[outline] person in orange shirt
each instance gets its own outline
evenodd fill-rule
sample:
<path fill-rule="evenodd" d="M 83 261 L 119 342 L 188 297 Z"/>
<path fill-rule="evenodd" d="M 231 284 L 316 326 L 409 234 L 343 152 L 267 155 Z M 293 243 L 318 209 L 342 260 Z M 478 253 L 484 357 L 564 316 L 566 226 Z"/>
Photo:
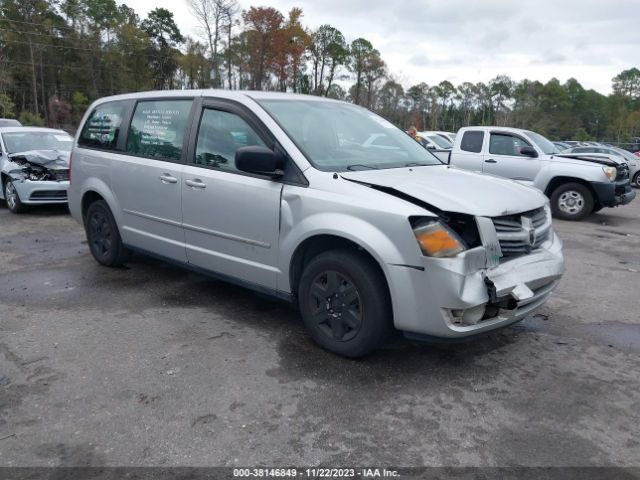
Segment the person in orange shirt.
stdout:
<path fill-rule="evenodd" d="M 414 125 L 410 126 L 407 132 L 407 133 L 419 143 L 424 146 L 423 139 L 418 134 L 417 128 Z"/>

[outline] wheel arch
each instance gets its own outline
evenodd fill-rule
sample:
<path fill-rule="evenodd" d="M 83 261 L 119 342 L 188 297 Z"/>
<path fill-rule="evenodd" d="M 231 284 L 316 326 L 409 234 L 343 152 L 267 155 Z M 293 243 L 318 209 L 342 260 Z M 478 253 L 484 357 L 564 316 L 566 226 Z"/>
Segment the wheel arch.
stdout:
<path fill-rule="evenodd" d="M 296 247 L 289 263 L 288 275 L 291 292 L 294 296 L 297 296 L 299 282 L 305 267 L 310 261 L 318 255 L 327 251 L 340 249 L 358 252 L 368 258 L 381 275 L 391 299 L 391 292 L 388 279 L 385 271 L 379 260 L 366 247 L 355 241 L 344 236 L 331 233 L 322 233 L 313 235 L 305 239 Z"/>
<path fill-rule="evenodd" d="M 4 188 L 5 182 L 10 176 L 3 172 L 0 172 L 0 198 L 3 198 L 4 200 Z"/>
<path fill-rule="evenodd" d="M 550 198 L 554 191 L 560 186 L 564 184 L 571 183 L 576 183 L 582 185 L 588 189 L 592 196 L 595 204 L 599 203 L 598 202 L 598 197 L 590 182 L 580 178 L 567 176 L 556 176 L 551 179 L 548 184 L 544 192 L 546 196 Z"/>
<path fill-rule="evenodd" d="M 104 197 L 94 190 L 87 190 L 83 195 L 81 201 L 81 213 L 83 222 L 84 222 L 89 206 L 93 203 L 100 200 L 104 200 Z"/>
<path fill-rule="evenodd" d="M 113 195 L 107 184 L 97 178 L 94 177 L 87 180 L 79 191 L 79 195 L 70 195 L 70 209 L 75 218 L 83 224 L 87 210 L 90 204 L 98 200 L 103 200 L 107 203 L 118 226 L 121 225 L 121 218 L 117 200 Z"/>

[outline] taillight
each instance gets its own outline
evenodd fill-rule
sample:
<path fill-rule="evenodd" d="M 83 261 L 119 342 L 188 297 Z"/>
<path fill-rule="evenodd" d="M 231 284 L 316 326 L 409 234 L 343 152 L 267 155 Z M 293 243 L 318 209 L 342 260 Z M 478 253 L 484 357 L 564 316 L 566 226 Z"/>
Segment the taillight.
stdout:
<path fill-rule="evenodd" d="M 69 158 L 69 182 L 71 185 L 72 175 L 72 153 L 71 151 Z"/>

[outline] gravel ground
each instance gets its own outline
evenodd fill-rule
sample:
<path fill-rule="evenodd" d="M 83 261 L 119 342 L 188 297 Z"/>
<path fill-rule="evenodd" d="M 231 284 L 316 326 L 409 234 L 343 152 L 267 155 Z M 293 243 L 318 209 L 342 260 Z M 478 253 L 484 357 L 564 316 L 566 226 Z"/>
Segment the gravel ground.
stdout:
<path fill-rule="evenodd" d="M 567 272 L 553 298 L 535 315 L 510 328 L 465 344 L 442 346 L 400 341 L 361 361 L 344 360 L 312 345 L 294 308 L 247 291 L 139 256 L 122 269 L 101 268 L 90 256 L 81 227 L 70 218 L 65 208 L 40 208 L 21 216 L 11 215 L 0 202 L 0 466 L 164 466 L 259 465 L 534 466 L 640 466 L 640 317 L 637 306 L 640 275 L 640 200 L 620 209 L 606 209 L 581 223 L 554 222 L 565 246 Z"/>

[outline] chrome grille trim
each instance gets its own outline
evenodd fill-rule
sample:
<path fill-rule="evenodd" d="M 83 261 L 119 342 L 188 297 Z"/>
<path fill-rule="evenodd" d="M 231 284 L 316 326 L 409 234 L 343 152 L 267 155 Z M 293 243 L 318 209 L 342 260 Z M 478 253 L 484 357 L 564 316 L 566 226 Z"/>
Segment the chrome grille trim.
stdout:
<path fill-rule="evenodd" d="M 34 201 L 50 201 L 67 200 L 67 190 L 35 190 L 30 195 L 29 200 Z"/>
<path fill-rule="evenodd" d="M 545 207 L 519 214 L 496 217 L 492 219 L 499 242 L 503 257 L 511 257 L 525 255 L 541 247 L 544 242 L 548 240 L 551 229 L 552 221 L 551 217 Z"/>

